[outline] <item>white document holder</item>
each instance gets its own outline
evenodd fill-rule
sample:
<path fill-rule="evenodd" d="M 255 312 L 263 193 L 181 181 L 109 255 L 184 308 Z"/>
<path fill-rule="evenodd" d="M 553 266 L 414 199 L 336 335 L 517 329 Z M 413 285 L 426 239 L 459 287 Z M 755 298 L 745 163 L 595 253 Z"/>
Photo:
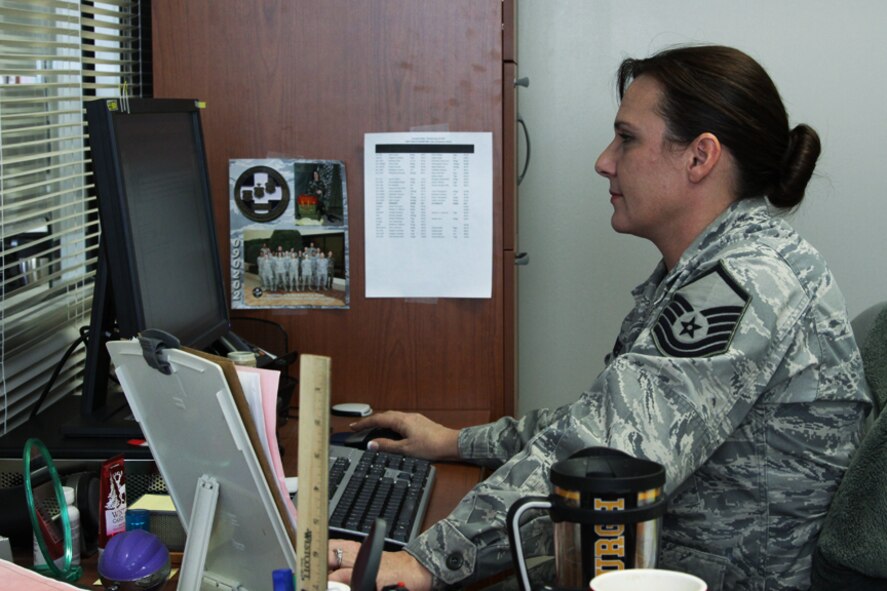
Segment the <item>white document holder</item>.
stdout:
<path fill-rule="evenodd" d="M 272 588 L 272 570 L 283 568 L 296 570 L 295 529 L 281 503 L 287 502 L 276 487 L 267 459 L 256 451 L 261 449 L 254 426 L 242 419 L 245 401 L 236 381 L 236 373 L 229 361 L 179 349 L 163 349 L 158 355 L 168 366 L 169 375 L 151 366 L 138 340 L 108 342 L 107 347 L 129 404 L 146 438 L 187 534 L 187 538 L 179 580 L 178 591 L 195 591 L 199 589 L 255 591 Z"/>

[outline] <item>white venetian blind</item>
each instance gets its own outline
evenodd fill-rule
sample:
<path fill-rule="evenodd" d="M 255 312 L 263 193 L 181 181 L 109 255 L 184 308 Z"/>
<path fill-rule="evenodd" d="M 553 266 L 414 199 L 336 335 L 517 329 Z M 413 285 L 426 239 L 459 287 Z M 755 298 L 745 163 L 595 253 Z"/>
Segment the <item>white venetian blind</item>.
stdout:
<path fill-rule="evenodd" d="M 83 102 L 100 97 L 117 96 L 124 82 L 131 96 L 143 95 L 143 52 L 140 46 L 141 12 L 148 13 L 138 0 L 87 2 L 63 0 L 0 1 L 0 224 L 2 256 L 0 275 L 0 434 L 26 421 L 51 374 L 78 337 L 80 328 L 88 326 L 94 273 L 100 232 L 93 184 L 90 171 Z M 42 408 L 80 388 L 85 347 L 79 346 L 64 364 Z"/>

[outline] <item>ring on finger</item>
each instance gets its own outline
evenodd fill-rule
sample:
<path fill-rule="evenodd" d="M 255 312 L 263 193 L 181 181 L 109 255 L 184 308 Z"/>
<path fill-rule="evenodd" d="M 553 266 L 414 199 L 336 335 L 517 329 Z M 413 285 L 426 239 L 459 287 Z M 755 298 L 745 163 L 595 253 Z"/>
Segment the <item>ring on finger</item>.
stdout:
<path fill-rule="evenodd" d="M 334 548 L 333 551 L 335 555 L 336 559 L 336 571 L 342 567 L 344 553 L 343 549 L 339 548 Z"/>

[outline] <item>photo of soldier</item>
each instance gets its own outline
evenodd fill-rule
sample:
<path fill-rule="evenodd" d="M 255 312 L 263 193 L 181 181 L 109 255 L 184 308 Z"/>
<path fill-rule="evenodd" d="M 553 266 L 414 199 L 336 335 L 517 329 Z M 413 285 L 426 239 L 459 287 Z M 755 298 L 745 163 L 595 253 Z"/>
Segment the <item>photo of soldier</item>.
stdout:
<path fill-rule="evenodd" d="M 312 178 L 308 186 L 308 194 L 309 194 L 317 198 L 318 202 L 317 205 L 318 213 L 322 219 L 324 216 L 329 197 L 327 187 L 320 175 L 320 169 L 316 168 L 312 174 Z"/>
<path fill-rule="evenodd" d="M 278 291 L 282 291 L 286 289 L 286 266 L 285 255 L 279 247 L 278 251 L 274 256 L 273 262 L 274 280 L 274 290 Z"/>
<path fill-rule="evenodd" d="M 335 261 L 334 254 L 332 250 L 327 252 L 328 266 L 328 283 L 325 289 L 332 289 L 334 275 L 335 273 Z"/>
<path fill-rule="evenodd" d="M 295 253 L 292 249 L 286 253 L 286 289 L 289 291 L 295 291 L 298 280 L 298 264 Z"/>
<path fill-rule="evenodd" d="M 312 286 L 314 270 L 314 263 L 313 258 L 309 252 L 308 248 L 306 248 L 301 259 L 301 278 L 300 282 L 301 290 L 305 291 L 309 290 Z"/>
<path fill-rule="evenodd" d="M 272 258 L 270 253 L 270 249 L 263 249 L 263 250 L 258 258 L 258 270 L 263 290 L 268 291 L 272 290 L 274 286 L 274 281 L 272 263 Z"/>
<path fill-rule="evenodd" d="M 296 161 L 295 166 L 295 178 L 296 202 L 294 210 L 296 224 L 300 226 L 310 225 L 327 226 L 339 226 L 345 221 L 345 205 L 344 168 L 339 161 Z"/>
<path fill-rule="evenodd" d="M 328 260 L 323 252 L 320 252 L 315 259 L 316 269 L 315 279 L 316 283 L 316 289 L 320 291 L 326 289 L 328 273 Z"/>

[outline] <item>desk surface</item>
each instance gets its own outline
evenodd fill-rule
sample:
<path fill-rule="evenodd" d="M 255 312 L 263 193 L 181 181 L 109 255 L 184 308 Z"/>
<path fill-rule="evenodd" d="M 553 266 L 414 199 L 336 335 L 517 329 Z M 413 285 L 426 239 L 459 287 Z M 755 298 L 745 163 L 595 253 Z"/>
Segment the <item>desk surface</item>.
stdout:
<path fill-rule="evenodd" d="M 479 482 L 482 476 L 482 468 L 461 463 L 436 463 L 437 474 L 423 526 L 423 530 L 447 515 L 470 489 Z M 279 431 L 279 442 L 284 448 L 283 462 L 285 474 L 297 474 L 297 436 L 298 420 L 290 419 Z M 454 428 L 482 423 L 488 420 L 486 411 L 425 411 L 424 414 L 433 420 Z M 83 561 L 84 574 L 79 583 L 84 586 L 91 586 L 98 579 L 96 567 L 97 554 Z M 331 424 L 332 431 L 346 431 L 348 424 L 355 419 L 344 417 L 332 417 Z M 174 591 L 177 580 L 172 580 L 164 586 L 163 591 Z M 271 582 L 269 572 L 269 588 Z"/>

